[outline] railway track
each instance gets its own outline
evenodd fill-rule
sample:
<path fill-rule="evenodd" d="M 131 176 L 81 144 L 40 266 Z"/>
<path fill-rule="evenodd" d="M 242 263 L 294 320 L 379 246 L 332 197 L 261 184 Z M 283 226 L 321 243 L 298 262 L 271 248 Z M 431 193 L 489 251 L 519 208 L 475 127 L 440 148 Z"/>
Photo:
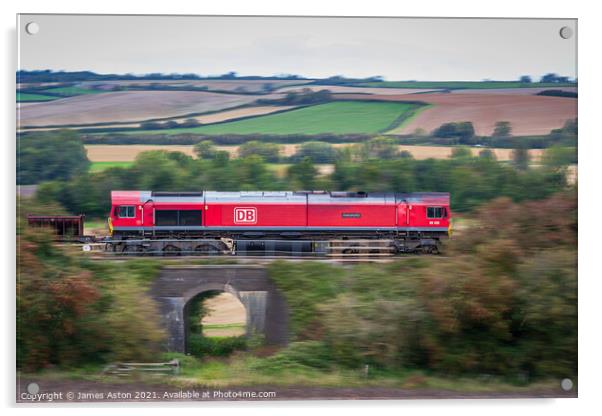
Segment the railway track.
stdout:
<path fill-rule="evenodd" d="M 329 257 L 307 256 L 303 257 L 291 256 L 204 256 L 156 257 L 159 259 L 169 262 L 169 264 L 189 264 L 197 262 L 212 261 L 216 261 L 215 265 L 250 264 L 266 265 L 270 263 L 278 260 L 294 262 L 304 262 L 308 261 L 317 262 L 343 264 L 378 263 L 384 264 L 399 261 L 414 259 L 424 255 L 418 254 L 405 254 L 401 255 L 384 257 Z M 148 256 L 117 256 L 91 255 L 86 258 L 93 261 L 125 262 L 132 259 L 149 258 Z M 438 258 L 445 259 L 450 257 L 440 256 Z"/>
<path fill-rule="evenodd" d="M 105 237 L 95 239 L 87 238 L 84 243 L 80 242 L 63 243 L 63 246 L 72 251 L 81 251 L 90 258 L 99 259 L 126 257 L 156 257 L 198 259 L 232 258 L 257 260 L 292 259 L 296 260 L 305 259 L 335 259 L 341 262 L 351 262 L 363 259 L 371 261 L 391 259 L 400 255 L 421 253 L 430 254 L 439 254 L 439 246 L 430 240 L 422 246 L 414 241 L 412 245 L 390 239 L 337 239 L 320 241 L 306 240 L 249 240 L 215 239 L 211 240 L 193 239 L 137 239 L 115 240 Z"/>

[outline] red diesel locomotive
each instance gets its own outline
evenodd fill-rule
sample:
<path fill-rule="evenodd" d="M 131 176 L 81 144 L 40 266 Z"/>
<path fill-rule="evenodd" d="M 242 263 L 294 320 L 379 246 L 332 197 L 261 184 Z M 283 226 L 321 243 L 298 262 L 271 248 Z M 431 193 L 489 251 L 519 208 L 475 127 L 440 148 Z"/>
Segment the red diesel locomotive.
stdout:
<path fill-rule="evenodd" d="M 326 241 L 330 240 L 387 239 L 395 243 L 398 251 L 411 251 L 418 248 L 435 251 L 441 239 L 449 235 L 451 213 L 448 193 L 378 193 L 307 191 L 297 192 L 163 192 L 141 191 L 113 191 L 109 227 L 114 241 L 192 240 L 191 251 L 213 251 L 221 248 L 210 241 L 229 239 L 239 243 L 239 250 L 243 247 L 264 246 L 259 241 Z M 123 244 L 119 250 L 145 251 L 142 243 Z M 162 246 L 161 250 L 172 251 L 182 250 L 181 244 L 170 243 Z"/>

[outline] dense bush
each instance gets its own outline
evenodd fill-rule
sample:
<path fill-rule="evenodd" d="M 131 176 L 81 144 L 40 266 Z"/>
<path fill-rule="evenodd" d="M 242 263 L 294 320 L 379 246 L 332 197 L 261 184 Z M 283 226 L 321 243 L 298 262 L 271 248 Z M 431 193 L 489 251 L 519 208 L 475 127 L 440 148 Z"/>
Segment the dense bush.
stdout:
<path fill-rule="evenodd" d="M 454 239 L 445 258 L 427 257 L 400 260 L 391 264 L 365 265 L 344 268 L 337 266 L 279 262 L 271 265 L 268 271 L 289 302 L 295 344 L 272 358 L 274 365 L 322 367 L 329 364 L 357 368 L 368 364 L 377 368 L 390 369 L 420 368 L 447 375 L 488 374 L 522 382 L 547 377 L 574 377 L 577 370 L 577 308 L 576 239 L 576 195 L 572 192 L 558 194 L 546 200 L 517 205 L 507 200 L 495 201 L 479 210 L 475 226 Z"/>
<path fill-rule="evenodd" d="M 158 351 L 164 334 L 158 327 L 158 314 L 152 301 L 147 295 L 148 283 L 157 273 L 156 262 L 131 262 L 115 265 L 83 262 L 66 254 L 53 244 L 51 232 L 25 227 L 23 218 L 18 218 L 17 241 L 19 249 L 17 253 L 17 367 L 28 370 L 35 370 L 52 366 L 69 367 L 120 360 L 152 360 Z M 24 200 L 20 202 L 23 214 L 38 211 L 46 213 L 60 213 L 59 209 L 52 206 L 31 205 Z"/>
<path fill-rule="evenodd" d="M 86 155 L 86 151 L 78 134 L 68 130 L 45 133 L 30 133 L 17 138 L 17 184 L 34 184 L 46 180 L 64 180 L 83 173 L 89 169 L 89 162 Z"/>
<path fill-rule="evenodd" d="M 246 336 L 220 337 L 207 337 L 197 333 L 193 333 L 188 335 L 187 344 L 188 353 L 194 356 L 199 357 L 213 356 L 214 357 L 224 357 L 229 355 L 236 351 L 243 350 L 247 348 Z"/>

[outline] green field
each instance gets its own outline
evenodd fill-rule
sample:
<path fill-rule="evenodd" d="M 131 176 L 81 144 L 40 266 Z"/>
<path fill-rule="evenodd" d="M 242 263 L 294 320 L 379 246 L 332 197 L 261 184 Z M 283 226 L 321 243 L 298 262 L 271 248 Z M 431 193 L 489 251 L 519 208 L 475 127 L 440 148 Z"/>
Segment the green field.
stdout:
<path fill-rule="evenodd" d="M 72 96 L 104 93 L 108 91 L 95 90 L 77 87 L 60 87 L 58 88 L 53 88 L 45 90 L 43 92 L 60 95 L 65 97 Z"/>
<path fill-rule="evenodd" d="M 400 88 L 423 89 L 488 89 L 511 88 L 542 88 L 575 87 L 578 85 L 574 83 L 523 83 L 516 81 L 384 81 L 382 82 L 371 82 L 352 84 L 355 86 L 366 87 Z"/>
<path fill-rule="evenodd" d="M 57 97 L 39 94 L 17 92 L 16 101 L 19 102 L 32 102 L 45 101 L 49 101 L 57 99 Z"/>
<path fill-rule="evenodd" d="M 411 117 L 420 106 L 416 104 L 388 102 L 345 101 L 347 102 L 332 102 L 270 115 L 254 117 L 242 120 L 190 128 L 183 128 L 160 130 L 144 131 L 145 134 L 180 134 L 187 133 L 210 134 L 250 134 L 254 133 L 265 134 L 309 134 L 332 133 L 336 134 L 355 133 L 375 133 L 391 129 Z M 127 132 L 131 134 L 140 134 L 139 130 Z"/>
<path fill-rule="evenodd" d="M 99 172 L 110 168 L 117 167 L 122 167 L 126 168 L 131 166 L 134 163 L 129 161 L 121 162 L 122 161 L 118 162 L 92 162 L 90 168 L 90 172 Z"/>

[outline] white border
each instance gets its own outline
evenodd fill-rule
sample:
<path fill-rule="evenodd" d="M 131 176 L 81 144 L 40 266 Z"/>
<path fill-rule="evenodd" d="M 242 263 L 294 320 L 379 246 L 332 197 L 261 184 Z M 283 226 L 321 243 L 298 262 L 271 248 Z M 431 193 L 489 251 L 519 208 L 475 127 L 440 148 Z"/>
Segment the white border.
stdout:
<path fill-rule="evenodd" d="M 3 405 L 11 407 L 14 400 L 14 330 L 14 268 L 15 256 L 13 227 L 15 215 L 14 196 L 15 146 L 14 142 L 16 45 L 15 13 L 80 13 L 288 15 L 480 17 L 550 17 L 579 19 L 579 185 L 580 189 L 579 212 L 580 236 L 579 265 L 579 314 L 580 320 L 579 343 L 579 399 L 551 400 L 483 400 L 380 402 L 367 401 L 325 402 L 223 403 L 178 406 L 174 411 L 193 414 L 212 413 L 227 409 L 231 412 L 250 414 L 305 414 L 319 410 L 332 413 L 335 407 L 344 407 L 346 415 L 365 414 L 368 409 L 378 406 L 378 412 L 393 414 L 425 414 L 468 415 L 472 414 L 503 415 L 524 411 L 564 416 L 575 411 L 589 413 L 599 408 L 600 358 L 602 352 L 599 318 L 602 274 L 596 254 L 600 249 L 599 233 L 602 211 L 600 192 L 602 145 L 600 90 L 601 74 L 599 46 L 602 23 L 595 2 L 573 2 L 550 0 L 543 2 L 527 2 L 523 0 L 506 0 L 498 2 L 459 0 L 448 1 L 396 2 L 382 0 L 360 1 L 342 1 L 306 0 L 298 2 L 271 0 L 232 0 L 221 2 L 166 2 L 107 0 L 101 2 L 17 0 L 1 4 L 4 52 L 1 103 L 3 120 L 2 157 L 2 201 L 3 235 L 1 251 L 3 264 L 7 270 L 3 275 L 4 291 L 2 330 L 3 358 L 1 376 Z M 65 405 L 55 408 L 44 408 L 39 411 L 50 414 L 81 414 L 83 409 Z M 164 414 L 166 407 L 175 408 L 173 404 L 161 405 L 145 405 L 143 410 L 130 408 L 128 412 L 142 411 L 146 414 Z M 93 414 L 106 415 L 109 405 L 99 409 L 86 406 L 85 411 Z M 28 407 L 24 413 L 35 411 Z"/>

